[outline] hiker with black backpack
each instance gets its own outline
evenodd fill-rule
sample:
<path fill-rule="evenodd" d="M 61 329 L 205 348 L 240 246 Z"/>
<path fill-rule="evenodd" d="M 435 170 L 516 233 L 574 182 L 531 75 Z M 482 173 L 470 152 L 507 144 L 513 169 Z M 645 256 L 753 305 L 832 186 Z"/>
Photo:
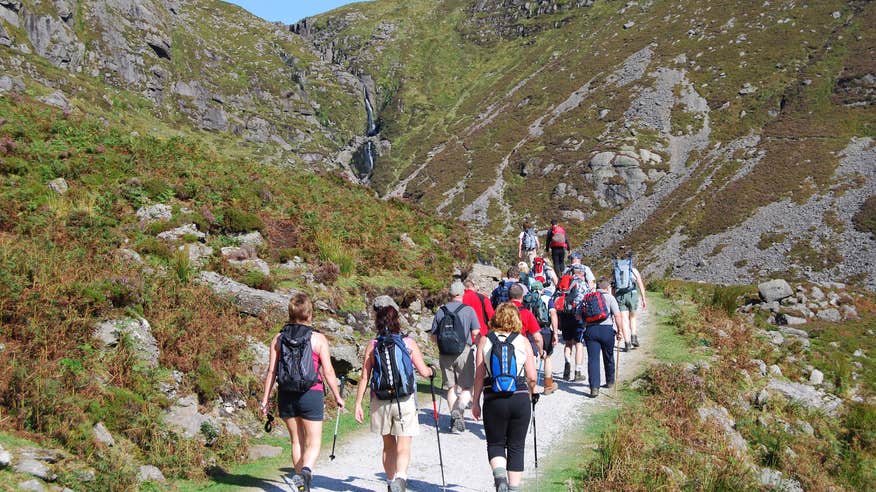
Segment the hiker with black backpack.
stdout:
<path fill-rule="evenodd" d="M 491 301 L 477 290 L 477 286 L 473 280 L 469 278 L 463 282 L 465 289 L 462 300 L 463 303 L 473 308 L 477 316 L 480 328 L 480 335 L 485 336 L 488 331 L 488 324 L 494 313 L 494 309 Z M 472 343 L 477 343 L 474 339 Z"/>
<path fill-rule="evenodd" d="M 593 399 L 598 396 L 601 381 L 599 360 L 601 352 L 605 375 L 605 383 L 604 388 L 612 388 L 615 383 L 615 364 L 613 356 L 615 343 L 621 339 L 616 323 L 620 315 L 620 311 L 616 300 L 610 292 L 610 281 L 603 277 L 598 281 L 596 290 L 585 295 L 578 306 L 578 317 L 585 326 L 584 339 L 588 354 L 588 374 L 590 389 L 590 395 Z"/>
<path fill-rule="evenodd" d="M 465 432 L 464 412 L 471 400 L 471 392 L 474 381 L 474 355 L 472 347 L 480 335 L 480 327 L 475 310 L 461 302 L 465 289 L 463 283 L 457 280 L 450 285 L 451 300 L 439 309 L 433 321 L 430 337 L 439 349 L 439 364 L 451 416 L 450 431 Z"/>
<path fill-rule="evenodd" d="M 489 335 L 481 338 L 477 351 L 474 396 L 471 413 L 477 421 L 483 416 L 484 433 L 486 437 L 489 462 L 493 472 L 495 491 L 500 492 L 515 492 L 520 490 L 523 475 L 525 441 L 532 413 L 531 403 L 537 396 L 535 392 L 537 377 L 535 358 L 531 346 L 522 335 L 523 326 L 516 306 L 507 302 L 498 307 L 490 323 L 491 330 Z M 483 395 L 483 413 L 481 409 L 481 395 Z"/>
<path fill-rule="evenodd" d="M 521 282 L 521 276 L 526 274 L 522 274 L 518 266 L 513 266 L 507 269 L 505 279 L 499 281 L 498 285 L 492 292 L 490 298 L 492 304 L 494 308 L 503 303 L 509 301 L 509 291 L 512 286 L 516 284 L 522 286 L 525 294 L 529 291 L 527 284 L 528 280 L 525 283 Z"/>
<path fill-rule="evenodd" d="M 525 222 L 523 230 L 518 237 L 518 259 L 524 258 L 524 255 L 531 264 L 540 246 L 536 231 L 531 222 Z"/>
<path fill-rule="evenodd" d="M 309 491 L 314 467 L 320 451 L 324 413 L 324 383 L 328 385 L 330 391 L 340 411 L 344 406 L 331 360 L 329 343 L 324 335 L 313 330 L 311 326 L 313 307 L 311 300 L 306 294 L 298 293 L 291 298 L 288 305 L 289 321 L 271 342 L 268 370 L 265 377 L 261 411 L 263 415 L 268 415 L 269 398 L 274 382 L 278 382 L 278 401 L 279 417 L 284 420 L 291 438 L 292 456 L 294 471 L 291 480 L 297 491 Z"/>
<path fill-rule="evenodd" d="M 615 258 L 613 264 L 613 279 L 612 283 L 613 293 L 618 302 L 621 314 L 618 323 L 624 342 L 623 352 L 639 347 L 637 320 L 636 315 L 640 302 L 643 310 L 647 308 L 644 285 L 641 274 L 633 265 L 633 253 L 629 252 L 626 258 Z"/>
<path fill-rule="evenodd" d="M 362 374 L 358 384 L 355 405 L 355 419 L 360 424 L 364 422 L 362 403 L 366 390 L 371 389 L 370 408 L 370 428 L 373 433 L 381 435 L 383 440 L 382 461 L 388 485 L 387 490 L 391 492 L 405 492 L 407 482 L 407 472 L 410 461 L 412 438 L 419 434 L 419 424 L 417 415 L 415 371 L 424 377 L 433 377 L 435 369 L 425 363 L 420 348 L 413 339 L 402 334 L 398 312 L 394 306 L 388 305 L 377 309 L 375 322 L 377 335 L 366 347 L 362 365 Z"/>
<path fill-rule="evenodd" d="M 567 251 L 571 250 L 567 234 L 564 228 L 558 224 L 558 220 L 554 219 L 551 222 L 551 226 L 548 231 L 545 244 L 546 250 L 551 254 L 554 270 L 562 273 L 565 269 L 565 258 Z"/>

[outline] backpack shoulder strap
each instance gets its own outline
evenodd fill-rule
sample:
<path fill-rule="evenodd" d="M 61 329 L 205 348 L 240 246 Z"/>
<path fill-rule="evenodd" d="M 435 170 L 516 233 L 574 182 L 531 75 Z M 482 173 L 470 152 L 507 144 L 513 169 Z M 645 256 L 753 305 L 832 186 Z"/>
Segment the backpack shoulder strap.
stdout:
<path fill-rule="evenodd" d="M 459 307 L 458 307 L 453 311 L 453 315 L 455 316 L 458 315 L 459 312 L 467 306 L 466 304 L 462 303 L 461 303 Z"/>
<path fill-rule="evenodd" d="M 495 345 L 500 342 L 499 341 L 498 337 L 494 331 L 492 331 L 487 334 L 487 338 L 490 340 L 493 345 Z"/>
<path fill-rule="evenodd" d="M 512 343 L 514 340 L 518 335 L 518 333 L 512 333 L 506 337 L 505 342 L 508 343 Z"/>

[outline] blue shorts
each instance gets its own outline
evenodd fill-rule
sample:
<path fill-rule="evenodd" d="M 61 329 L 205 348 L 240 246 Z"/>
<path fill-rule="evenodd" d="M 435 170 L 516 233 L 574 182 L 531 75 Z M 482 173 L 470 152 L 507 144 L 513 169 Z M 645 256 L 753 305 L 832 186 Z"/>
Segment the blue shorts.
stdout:
<path fill-rule="evenodd" d="M 310 390 L 302 393 L 278 391 L 278 401 L 279 417 L 285 419 L 299 417 L 305 420 L 312 421 L 322 421 L 324 418 L 324 393 L 320 390 Z"/>

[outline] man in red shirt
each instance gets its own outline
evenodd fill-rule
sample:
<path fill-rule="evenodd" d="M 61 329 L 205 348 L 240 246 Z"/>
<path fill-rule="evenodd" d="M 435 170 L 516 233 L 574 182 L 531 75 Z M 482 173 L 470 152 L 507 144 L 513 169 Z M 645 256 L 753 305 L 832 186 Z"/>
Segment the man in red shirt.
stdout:
<path fill-rule="evenodd" d="M 524 295 L 522 286 L 518 283 L 509 288 L 509 296 L 510 300 L 518 309 L 522 324 L 522 330 L 521 334 L 527 337 L 533 346 L 533 351 L 537 358 L 544 356 L 544 348 L 540 325 L 532 312 L 528 309 L 523 307 L 522 299 Z"/>
<path fill-rule="evenodd" d="M 494 309 L 489 298 L 478 292 L 476 284 L 470 279 L 466 279 L 464 283 L 465 287 L 465 291 L 462 298 L 462 303 L 473 308 L 477 316 L 480 326 L 480 336 L 485 336 L 488 332 L 488 324 L 494 313 Z M 477 345 L 478 340 L 472 341 Z"/>

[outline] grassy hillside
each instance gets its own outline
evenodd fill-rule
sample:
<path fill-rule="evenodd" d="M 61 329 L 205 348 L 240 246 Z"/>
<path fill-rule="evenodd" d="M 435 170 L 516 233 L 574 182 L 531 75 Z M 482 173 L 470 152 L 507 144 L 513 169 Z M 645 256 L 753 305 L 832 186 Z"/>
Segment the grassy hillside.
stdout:
<path fill-rule="evenodd" d="M 571 2 L 533 2 L 519 8 L 496 2 L 455 1 L 375 2 L 350 5 L 311 20 L 309 39 L 335 62 L 375 77 L 384 135 L 394 143 L 390 155 L 382 157 L 373 181 L 380 193 L 406 197 L 448 216 L 466 220 L 488 250 L 491 238 L 511 232 L 527 217 L 544 227 L 553 216 L 567 222 L 575 245 L 586 241 L 587 253 L 611 252 L 619 243 L 634 244 L 654 262 L 656 274 L 676 268 L 675 275 L 726 282 L 782 272 L 805 276 L 815 271 L 843 275 L 832 266 L 866 261 L 863 254 L 822 251 L 807 234 L 791 234 L 783 246 L 801 253 L 737 267 L 733 263 L 744 258 L 741 246 L 727 249 L 727 261 L 716 255 L 724 274 L 696 267 L 697 257 L 713 251 L 716 235 L 739 227 L 765 206 L 785 200 L 798 204 L 827 195 L 833 186 L 872 191 L 872 177 L 862 176 L 850 186 L 834 173 L 850 140 L 874 135 L 873 91 L 864 78 L 873 73 L 871 29 L 876 11 L 871 3 L 833 1 L 804 4 L 798 2 L 740 3 L 718 7 L 695 2 L 652 2 L 635 6 L 607 0 L 570 8 Z M 657 153 L 663 162 L 635 162 L 637 177 L 617 165 L 603 178 L 590 164 L 595 152 L 638 152 L 641 148 Z M 658 253 L 679 239 L 683 246 L 699 246 L 683 266 Z M 833 229 L 845 238 L 855 236 L 867 220 L 833 220 Z M 829 268 L 816 265 L 805 251 L 832 257 Z M 829 213 L 820 227 L 831 227 Z M 782 225 L 789 230 L 798 226 L 789 221 Z"/>
<path fill-rule="evenodd" d="M 156 234 L 186 223 L 195 223 L 215 252 L 202 268 L 217 270 L 263 289 L 284 283 L 325 300 L 342 315 L 365 309 L 365 293 L 393 288 L 415 292 L 443 287 L 456 261 L 466 261 L 469 249 L 457 226 L 441 223 L 405 204 L 377 200 L 367 188 L 353 185 L 339 177 L 266 165 L 242 151 L 224 153 L 198 131 L 169 128 L 146 112 L 116 110 L 113 115 L 76 98 L 73 110 L 64 112 L 33 99 L 47 88 L 30 84 L 28 93 L 0 95 L 0 345 L 0 430 L 68 450 L 77 466 L 89 465 L 98 471 L 96 488 L 122 490 L 135 485 L 136 462 L 156 465 L 169 477 L 199 477 L 207 466 L 238 460 L 247 439 L 221 434 L 210 447 L 181 437 L 165 425 L 159 415 L 170 402 L 160 386 L 173 381 L 171 370 L 181 371 L 180 395 L 193 391 L 207 408 L 218 398 L 242 398 L 253 409 L 259 382 L 249 372 L 248 339 L 267 341 L 277 327 L 271 321 L 242 316 L 232 304 L 193 282 L 199 268 L 173 244 L 155 238 Z M 258 255 L 274 263 L 302 256 L 326 287 L 276 269 L 268 278 L 233 272 L 218 257 L 218 247 L 235 244 L 232 234 L 259 230 L 268 238 Z M 144 317 L 150 323 L 161 354 L 157 368 L 138 361 L 129 339 L 113 350 L 99 350 L 91 335 L 97 321 L 126 316 Z M 158 202 L 172 206 L 172 219 L 139 226 L 136 209 Z M 94 444 L 91 428 L 101 420 L 119 441 L 111 450 Z M 148 268 L 126 261 L 115 252 L 123 247 L 138 251 Z M 70 189 L 63 196 L 50 190 L 47 182 L 64 177 Z M 128 117 L 152 129 L 155 136 L 140 134 L 123 123 Z M 61 482 L 79 488 L 74 468 L 60 470 Z M 400 234 L 408 234 L 417 246 L 404 246 Z"/>

